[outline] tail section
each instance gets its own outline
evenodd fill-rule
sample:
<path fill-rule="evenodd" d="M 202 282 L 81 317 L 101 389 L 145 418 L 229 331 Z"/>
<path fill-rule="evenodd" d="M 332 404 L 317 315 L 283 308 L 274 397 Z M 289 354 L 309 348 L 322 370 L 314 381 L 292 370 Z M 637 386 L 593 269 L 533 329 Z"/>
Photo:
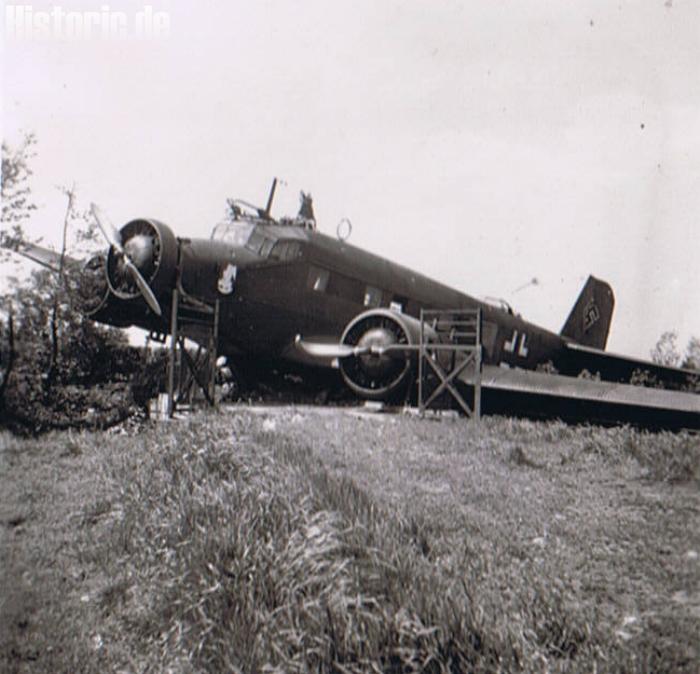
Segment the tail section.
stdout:
<path fill-rule="evenodd" d="M 561 331 L 561 336 L 582 345 L 604 350 L 608 337 L 614 305 L 614 294 L 609 284 L 590 275 Z"/>

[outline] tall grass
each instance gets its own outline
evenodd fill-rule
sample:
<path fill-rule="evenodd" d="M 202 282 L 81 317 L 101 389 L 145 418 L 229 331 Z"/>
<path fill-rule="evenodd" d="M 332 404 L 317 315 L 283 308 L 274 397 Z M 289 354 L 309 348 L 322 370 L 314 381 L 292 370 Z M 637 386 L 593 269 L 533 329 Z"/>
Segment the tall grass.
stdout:
<path fill-rule="evenodd" d="M 115 463 L 113 477 L 121 487 L 121 517 L 115 522 L 108 553 L 123 560 L 123 575 L 115 593 L 132 596 L 130 604 L 141 606 L 136 621 L 130 611 L 130 627 L 141 635 L 144 652 L 157 653 L 157 663 L 182 671 L 303 672 L 313 671 L 366 672 L 569 671 L 596 666 L 600 672 L 617 646 L 611 636 L 597 631 L 595 610 L 576 602 L 576 592 L 568 578 L 545 578 L 533 559 L 524 556 L 516 574 L 499 570 L 494 550 L 474 550 L 466 539 L 463 548 L 441 555 L 441 531 L 435 526 L 381 506 L 349 480 L 328 470 L 306 446 L 265 431 L 258 420 L 234 418 L 232 424 L 211 424 L 201 419 L 166 435 L 146 436 L 138 467 L 125 455 Z M 114 602 L 114 590 L 103 601 Z"/>
<path fill-rule="evenodd" d="M 476 518 L 448 512 L 435 517 L 419 508 L 403 508 L 362 488 L 304 439 L 303 428 L 292 434 L 253 414 L 238 413 L 225 416 L 193 416 L 189 421 L 144 428 L 138 435 L 86 434 L 50 437 L 62 469 L 92 472 L 89 500 L 70 516 L 79 534 L 69 553 L 90 576 L 96 600 L 76 605 L 54 599 L 52 624 L 64 640 L 50 661 L 54 670 L 79 671 L 266 672 L 618 672 L 694 671 L 697 661 L 690 641 L 697 625 L 663 613 L 645 619 L 645 632 L 616 633 L 599 600 L 619 586 L 598 573 L 627 574 L 628 558 L 621 556 L 584 572 L 561 564 L 564 558 L 586 564 L 586 552 L 562 558 L 529 537 L 514 541 L 511 513 L 485 506 Z M 698 479 L 698 449 L 695 436 L 638 434 L 625 429 L 592 429 L 493 418 L 459 433 L 440 427 L 449 440 L 437 455 L 449 462 L 481 447 L 484 467 L 525 483 L 541 480 L 537 490 L 568 489 L 591 466 L 641 465 L 645 479 L 694 484 Z M 561 545 L 611 545 L 562 530 Z M 411 439 L 427 430 L 420 421 L 402 422 L 402 438 Z M 398 447 L 399 461 L 420 450 Z M 20 456 L 23 445 L 5 447 Z M 559 473 L 565 476 L 566 485 L 554 481 Z"/>

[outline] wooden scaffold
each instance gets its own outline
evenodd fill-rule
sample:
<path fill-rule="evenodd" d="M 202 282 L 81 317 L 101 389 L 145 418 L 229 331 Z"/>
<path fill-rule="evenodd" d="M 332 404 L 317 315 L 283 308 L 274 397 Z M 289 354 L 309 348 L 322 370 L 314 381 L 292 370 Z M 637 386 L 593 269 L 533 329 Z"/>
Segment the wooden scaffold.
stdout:
<path fill-rule="evenodd" d="M 418 398 L 419 410 L 421 415 L 444 394 L 449 394 L 467 416 L 478 420 L 481 415 L 481 384 L 482 362 L 481 327 L 481 309 L 471 310 L 421 310 L 418 373 Z M 458 379 L 463 373 L 473 390 L 473 401 L 470 407 L 457 385 Z M 437 379 L 437 384 L 430 391 L 430 375 Z M 466 372 L 472 367 L 472 373 Z"/>

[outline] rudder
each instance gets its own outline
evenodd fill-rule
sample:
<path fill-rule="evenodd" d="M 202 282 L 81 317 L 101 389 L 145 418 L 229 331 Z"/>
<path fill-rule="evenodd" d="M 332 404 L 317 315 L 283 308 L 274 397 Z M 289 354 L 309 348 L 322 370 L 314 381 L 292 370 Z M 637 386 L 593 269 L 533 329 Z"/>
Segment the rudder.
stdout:
<path fill-rule="evenodd" d="M 614 294 L 609 284 L 604 281 L 597 279 L 591 275 L 588 279 L 564 325 L 561 331 L 561 336 L 582 345 L 604 350 L 607 342 L 614 306 Z"/>

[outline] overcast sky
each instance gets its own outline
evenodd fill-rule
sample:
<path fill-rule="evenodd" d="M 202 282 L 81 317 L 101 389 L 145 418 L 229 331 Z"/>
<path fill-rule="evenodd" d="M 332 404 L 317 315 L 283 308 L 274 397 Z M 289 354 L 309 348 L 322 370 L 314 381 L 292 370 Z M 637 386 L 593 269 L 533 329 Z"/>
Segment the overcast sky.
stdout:
<path fill-rule="evenodd" d="M 53 186 L 75 182 L 83 205 L 95 200 L 118 224 L 137 216 L 157 216 L 185 236 L 208 236 L 231 195 L 263 204 L 273 175 L 287 181 L 278 194 L 276 215 L 296 213 L 299 189 L 311 191 L 320 229 L 332 235 L 343 216 L 353 221 L 352 242 L 475 295 L 504 297 L 527 319 L 558 332 L 589 272 L 609 281 L 618 301 L 608 349 L 645 357 L 663 330 L 678 330 L 683 345 L 691 334 L 700 336 L 698 234 L 700 204 L 700 4 L 694 0 L 594 1 L 499 0 L 479 1 L 351 1 L 162 2 L 52 3 L 33 0 L 31 5 L 5 5 L 2 137 L 15 144 L 25 129 L 38 135 L 33 192 L 40 209 L 27 229 L 57 243 L 66 200 Z M 100 9 L 102 23 L 90 35 L 68 36 L 65 15 Z M 156 16 L 159 30 L 136 32 L 146 12 Z M 125 36 L 109 35 L 105 23 L 126 18 Z M 22 35 L 18 22 L 21 11 L 34 29 Z M 53 5 L 63 12 L 62 24 L 45 14 Z"/>

